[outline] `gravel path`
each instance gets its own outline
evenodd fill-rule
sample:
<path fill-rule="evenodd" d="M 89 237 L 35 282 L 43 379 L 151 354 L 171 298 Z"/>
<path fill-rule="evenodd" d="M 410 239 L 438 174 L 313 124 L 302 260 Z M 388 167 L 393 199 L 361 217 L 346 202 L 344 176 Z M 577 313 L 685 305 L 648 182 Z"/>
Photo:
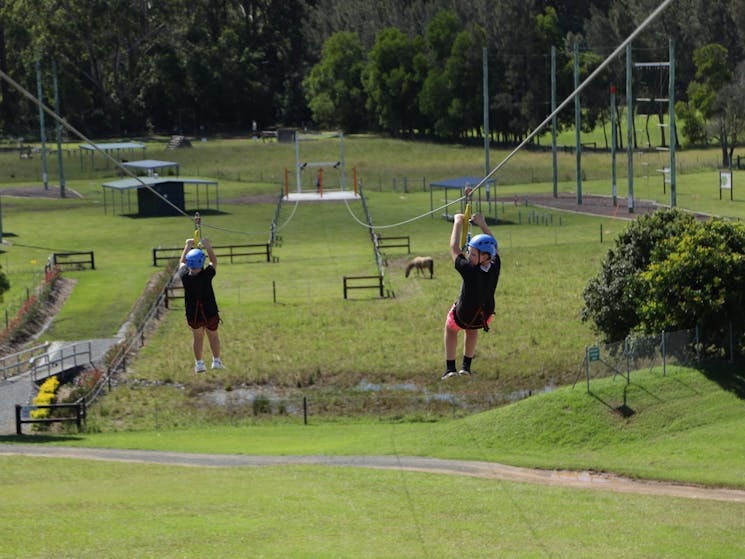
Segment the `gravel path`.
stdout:
<path fill-rule="evenodd" d="M 745 490 L 705 487 L 668 482 L 638 480 L 602 473 L 530 469 L 495 463 L 405 456 L 274 456 L 203 454 L 159 451 L 46 446 L 27 444 L 0 444 L 0 456 L 14 455 L 170 465 L 177 466 L 222 468 L 229 467 L 252 467 L 293 465 L 365 468 L 410 471 L 466 476 L 571 488 L 600 490 L 623 493 L 745 503 Z"/>

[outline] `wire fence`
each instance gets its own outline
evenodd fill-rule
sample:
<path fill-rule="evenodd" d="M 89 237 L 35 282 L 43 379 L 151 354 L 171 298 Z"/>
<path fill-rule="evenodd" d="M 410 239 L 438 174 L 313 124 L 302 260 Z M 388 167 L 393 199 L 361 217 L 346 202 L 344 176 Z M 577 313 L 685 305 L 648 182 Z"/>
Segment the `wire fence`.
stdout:
<path fill-rule="evenodd" d="M 699 329 L 672 331 L 654 335 L 631 335 L 621 342 L 594 345 L 585 347 L 585 355 L 575 385 L 583 376 L 589 393 L 592 379 L 606 378 L 619 376 L 630 384 L 632 373 L 636 371 L 649 371 L 655 368 L 660 368 L 662 376 L 666 375 L 668 366 L 694 366 L 700 364 L 703 358 L 722 357 L 725 352 L 732 361 L 736 355 L 734 340 L 721 340 L 717 345 L 719 351 L 712 353 L 703 351 Z"/>

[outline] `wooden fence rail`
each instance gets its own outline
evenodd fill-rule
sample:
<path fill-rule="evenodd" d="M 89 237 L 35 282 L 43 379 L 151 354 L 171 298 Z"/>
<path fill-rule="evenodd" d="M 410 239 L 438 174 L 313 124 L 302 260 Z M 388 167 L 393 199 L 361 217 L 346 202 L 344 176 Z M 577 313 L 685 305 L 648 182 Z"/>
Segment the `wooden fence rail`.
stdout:
<path fill-rule="evenodd" d="M 344 299 L 348 299 L 348 290 L 357 289 L 378 289 L 380 298 L 384 297 L 384 280 L 382 275 L 375 276 L 343 276 L 344 295 Z M 358 281 L 365 282 L 362 284 L 357 284 Z M 371 280 L 375 280 L 374 284 Z"/>
<path fill-rule="evenodd" d="M 20 405 L 15 405 L 16 435 L 22 435 L 22 424 L 47 424 L 59 422 L 75 422 L 79 431 L 81 430 L 86 416 L 86 407 L 84 402 L 79 403 L 59 404 L 37 405 L 24 406 Z M 75 409 L 75 416 L 59 417 L 31 418 L 29 412 L 34 409 Z M 25 410 L 29 415 L 28 419 L 23 417 Z"/>
<path fill-rule="evenodd" d="M 216 258 L 228 258 L 233 264 L 234 258 L 252 256 L 260 256 L 267 262 L 272 262 L 272 243 L 261 243 L 257 244 L 251 244 L 229 245 L 213 246 Z M 152 255 L 153 266 L 159 266 L 160 263 L 179 259 L 184 247 L 180 248 L 152 248 Z"/>
<path fill-rule="evenodd" d="M 52 266 L 58 266 L 63 269 L 74 269 L 72 270 L 85 269 L 87 265 L 91 270 L 95 270 L 94 251 L 83 251 L 81 252 L 70 252 L 58 253 L 56 252 L 52 254 Z"/>
<path fill-rule="evenodd" d="M 410 236 L 404 236 L 384 237 L 377 234 L 376 239 L 377 246 L 379 249 L 394 248 L 406 248 L 409 255 L 411 252 Z"/>

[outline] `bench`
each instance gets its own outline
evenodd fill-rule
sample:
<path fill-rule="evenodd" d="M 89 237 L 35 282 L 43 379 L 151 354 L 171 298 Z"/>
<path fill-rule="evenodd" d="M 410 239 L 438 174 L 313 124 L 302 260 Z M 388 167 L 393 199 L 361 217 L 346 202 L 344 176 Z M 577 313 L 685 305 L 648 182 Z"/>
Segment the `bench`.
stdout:
<path fill-rule="evenodd" d="M 374 276 L 344 276 L 343 279 L 344 299 L 348 299 L 348 290 L 359 289 L 378 289 L 380 298 L 384 298 L 384 283 L 382 275 L 378 275 Z M 359 284 L 356 282 L 364 282 L 363 284 Z"/>
<path fill-rule="evenodd" d="M 272 243 L 261 243 L 257 244 L 249 244 L 233 245 L 213 246 L 214 253 L 217 258 L 228 258 L 231 264 L 234 258 L 252 256 L 260 256 L 267 262 L 272 262 L 271 247 L 272 249 Z M 152 248 L 152 255 L 153 266 L 157 266 L 162 262 L 179 260 L 184 248 Z"/>
<path fill-rule="evenodd" d="M 407 254 L 411 254 L 410 237 L 408 236 L 403 236 L 385 237 L 378 235 L 376 237 L 376 244 L 379 249 L 394 248 L 407 248 Z"/>
<path fill-rule="evenodd" d="M 15 405 L 16 435 L 22 435 L 22 424 L 48 424 L 60 422 L 75 422 L 79 431 L 81 430 L 86 416 L 86 407 L 84 402 L 79 403 L 59 404 L 35 405 L 27 406 Z M 59 417 L 33 418 L 23 418 L 23 410 L 29 411 L 32 409 L 75 409 L 75 416 Z"/>

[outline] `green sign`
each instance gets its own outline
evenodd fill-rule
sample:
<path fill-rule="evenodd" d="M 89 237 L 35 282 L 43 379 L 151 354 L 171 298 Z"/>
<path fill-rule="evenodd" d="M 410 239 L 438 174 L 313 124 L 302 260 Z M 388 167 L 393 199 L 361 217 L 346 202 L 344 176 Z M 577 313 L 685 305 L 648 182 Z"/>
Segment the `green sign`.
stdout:
<path fill-rule="evenodd" d="M 600 349 L 596 346 L 594 346 L 587 349 L 588 360 L 591 362 L 594 361 L 598 361 L 600 358 Z"/>

